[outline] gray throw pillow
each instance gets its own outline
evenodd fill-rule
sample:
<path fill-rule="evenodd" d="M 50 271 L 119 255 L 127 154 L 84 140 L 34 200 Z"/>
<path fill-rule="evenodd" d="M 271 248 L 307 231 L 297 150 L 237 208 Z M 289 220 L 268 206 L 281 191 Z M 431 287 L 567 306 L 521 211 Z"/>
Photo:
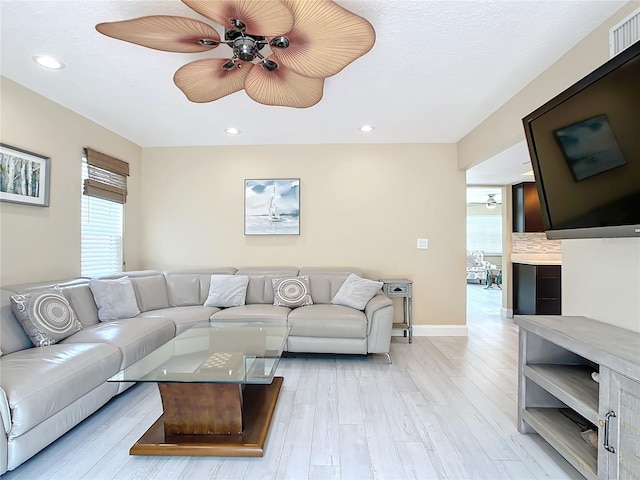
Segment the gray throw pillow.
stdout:
<path fill-rule="evenodd" d="M 56 288 L 21 294 L 10 296 L 13 312 L 32 342 L 36 347 L 51 345 L 70 336 L 83 328 L 61 290 Z"/>
<path fill-rule="evenodd" d="M 274 305 L 292 308 L 314 304 L 310 292 L 309 275 L 295 277 L 277 278 L 272 279 L 272 283 L 274 296 Z"/>
<path fill-rule="evenodd" d="M 359 277 L 354 274 L 350 274 L 340 288 L 332 300 L 332 304 L 342 305 L 354 308 L 358 310 L 364 310 L 367 304 L 383 286 L 383 282 L 375 281 Z"/>
<path fill-rule="evenodd" d="M 90 280 L 89 285 L 98 309 L 98 317 L 100 321 L 106 321 L 134 317 L 140 314 L 133 286 L 130 277 L 127 276 L 116 279 L 94 279 Z"/>
<path fill-rule="evenodd" d="M 249 277 L 244 275 L 233 275 L 213 274 L 211 279 L 208 297 L 203 306 L 210 307 L 220 307 L 222 308 L 245 305 L 247 288 L 249 281 Z"/>

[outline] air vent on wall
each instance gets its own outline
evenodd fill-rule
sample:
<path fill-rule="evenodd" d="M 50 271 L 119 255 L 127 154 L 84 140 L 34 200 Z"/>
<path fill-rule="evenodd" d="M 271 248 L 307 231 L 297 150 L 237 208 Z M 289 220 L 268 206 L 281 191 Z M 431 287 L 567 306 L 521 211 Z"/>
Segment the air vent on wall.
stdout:
<path fill-rule="evenodd" d="M 610 56 L 611 58 L 618 54 L 639 40 L 640 40 L 640 9 L 638 9 L 612 28 L 609 33 L 610 41 Z"/>

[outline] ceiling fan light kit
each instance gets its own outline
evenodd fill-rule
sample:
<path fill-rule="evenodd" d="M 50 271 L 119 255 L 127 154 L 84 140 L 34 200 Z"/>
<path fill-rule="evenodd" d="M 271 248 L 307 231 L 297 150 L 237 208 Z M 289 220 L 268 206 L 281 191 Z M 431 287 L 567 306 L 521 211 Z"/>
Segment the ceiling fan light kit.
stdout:
<path fill-rule="evenodd" d="M 121 40 L 158 50 L 181 53 L 205 52 L 224 44 L 232 49 L 231 58 L 212 58 L 194 61 L 183 66 L 174 74 L 174 82 L 190 101 L 198 103 L 211 102 L 243 89 L 256 102 L 267 105 L 301 108 L 311 107 L 319 102 L 323 96 L 324 79 L 338 73 L 348 65 L 371 50 L 375 42 L 375 31 L 368 21 L 329 0 L 181 0 L 188 7 L 224 28 L 224 39 L 220 38 L 218 31 L 206 23 L 190 18 L 166 15 L 156 15 L 115 22 L 100 23 L 95 27 L 100 33 Z"/>

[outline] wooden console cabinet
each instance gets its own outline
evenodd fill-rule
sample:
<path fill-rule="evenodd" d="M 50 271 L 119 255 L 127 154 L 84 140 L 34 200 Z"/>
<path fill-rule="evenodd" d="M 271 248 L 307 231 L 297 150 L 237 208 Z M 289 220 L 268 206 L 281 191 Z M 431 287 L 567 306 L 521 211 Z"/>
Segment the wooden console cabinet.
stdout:
<path fill-rule="evenodd" d="M 518 410 L 518 428 L 521 433 L 538 433 L 587 479 L 639 479 L 640 473 L 640 334 L 583 317 L 545 316 L 516 316 L 513 321 L 520 326 Z M 592 446 L 583 439 L 580 431 L 587 427 L 597 433 L 597 447 Z M 593 381 L 592 372 L 598 372 L 599 382 Z"/>
<path fill-rule="evenodd" d="M 512 186 L 513 215 L 512 220 L 513 232 L 517 232 L 521 233 L 528 232 L 545 232 L 538 193 L 535 182 L 524 182 Z"/>

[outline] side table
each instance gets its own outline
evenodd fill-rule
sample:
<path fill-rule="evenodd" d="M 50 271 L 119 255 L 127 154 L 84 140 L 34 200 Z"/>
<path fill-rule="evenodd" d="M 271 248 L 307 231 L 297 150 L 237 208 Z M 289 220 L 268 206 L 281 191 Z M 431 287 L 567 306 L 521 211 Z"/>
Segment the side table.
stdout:
<path fill-rule="evenodd" d="M 412 338 L 413 334 L 412 327 L 412 281 L 407 279 L 380 279 L 379 281 L 383 282 L 383 292 L 389 297 L 401 297 L 403 300 L 403 323 L 394 323 L 392 328 L 403 330 L 404 336 L 408 338 L 408 342 L 412 344 Z"/>

